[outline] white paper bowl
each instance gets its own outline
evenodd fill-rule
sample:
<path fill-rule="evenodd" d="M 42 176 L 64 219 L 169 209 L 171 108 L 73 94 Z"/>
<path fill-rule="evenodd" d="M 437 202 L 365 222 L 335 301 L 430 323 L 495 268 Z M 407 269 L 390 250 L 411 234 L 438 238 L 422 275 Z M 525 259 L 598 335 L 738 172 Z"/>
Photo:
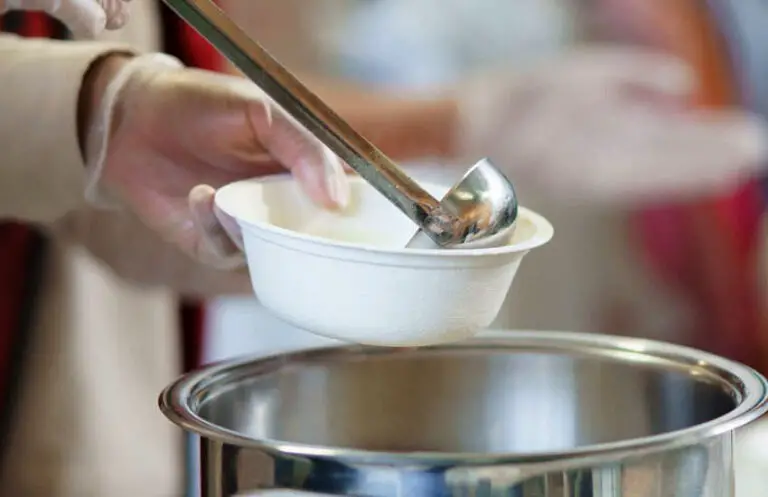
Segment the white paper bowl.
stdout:
<path fill-rule="evenodd" d="M 280 318 L 294 325 L 320 335 L 363 344 L 386 346 L 415 346 L 462 340 L 489 326 L 497 316 L 523 256 L 551 239 L 553 227 L 541 216 L 521 207 L 515 232 L 509 245 L 492 249 L 412 250 L 402 248 L 415 232 L 414 224 L 362 179 L 351 177 L 352 201 L 344 212 L 328 212 L 314 205 L 290 176 L 282 175 L 237 182 L 221 188 L 216 195 L 216 205 L 236 220 L 240 228 L 254 291 L 263 305 Z M 445 186 L 423 183 L 424 188 L 440 199 L 447 190 Z"/>

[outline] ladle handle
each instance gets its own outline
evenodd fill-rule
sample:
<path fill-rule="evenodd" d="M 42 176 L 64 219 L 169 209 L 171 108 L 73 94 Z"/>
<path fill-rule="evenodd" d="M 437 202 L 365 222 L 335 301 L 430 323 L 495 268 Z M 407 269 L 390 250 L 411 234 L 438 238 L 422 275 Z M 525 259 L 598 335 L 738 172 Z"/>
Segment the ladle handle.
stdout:
<path fill-rule="evenodd" d="M 355 130 L 320 99 L 299 81 L 263 48 L 248 36 L 211 0 L 164 0 L 166 4 L 197 31 L 287 112 L 397 207 L 439 243 L 448 233 L 439 234 L 445 230 L 450 231 L 449 222 L 436 199 L 416 183 L 393 162 Z"/>

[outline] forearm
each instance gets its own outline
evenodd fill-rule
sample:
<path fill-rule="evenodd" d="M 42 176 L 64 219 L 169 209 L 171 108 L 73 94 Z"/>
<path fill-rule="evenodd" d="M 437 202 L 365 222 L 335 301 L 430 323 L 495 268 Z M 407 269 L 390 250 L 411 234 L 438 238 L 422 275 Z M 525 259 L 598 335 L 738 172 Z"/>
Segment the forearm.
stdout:
<path fill-rule="evenodd" d="M 124 49 L 103 43 L 63 42 L 44 40 L 29 40 L 3 35 L 0 39 L 0 146 L 4 156 L 0 164 L 0 218 L 9 218 L 35 222 L 50 222 L 83 205 L 86 173 L 78 138 L 78 109 L 84 77 L 93 63 L 107 53 Z"/>
<path fill-rule="evenodd" d="M 390 157 L 399 161 L 413 161 L 427 159 L 445 159 L 453 156 L 455 140 L 454 132 L 459 113 L 453 99 L 438 97 L 432 99 L 420 98 L 402 98 L 384 93 L 347 91 L 342 85 L 317 84 L 308 79 L 308 83 L 320 97 L 325 99 L 334 110 L 347 120 L 360 132 Z"/>
<path fill-rule="evenodd" d="M 330 79 L 307 74 L 300 74 L 299 78 L 338 113 L 385 153 L 397 161 L 412 161 L 426 159 L 444 160 L 454 157 L 457 140 L 455 134 L 459 117 L 456 100 L 447 96 L 437 95 L 433 98 L 415 97 L 404 97 L 362 87 L 346 81 Z M 231 73 L 238 74 L 236 69 L 230 68 Z"/>
<path fill-rule="evenodd" d="M 318 77 L 318 73 L 323 72 L 323 42 L 317 35 L 316 17 L 326 15 L 339 19 L 346 15 L 349 7 L 336 2 L 321 7 L 314 2 L 303 2 L 299 0 L 282 0 L 278 2 L 257 2 L 250 0 L 220 0 L 219 5 L 232 16 L 247 34 L 256 38 L 292 70 L 299 73 L 300 79 L 329 104 L 339 114 L 388 155 L 399 161 L 413 161 L 426 159 L 449 160 L 455 156 L 457 122 L 459 118 L 455 100 L 440 97 L 426 99 L 388 94 L 339 80 Z M 230 72 L 237 73 L 231 66 Z"/>

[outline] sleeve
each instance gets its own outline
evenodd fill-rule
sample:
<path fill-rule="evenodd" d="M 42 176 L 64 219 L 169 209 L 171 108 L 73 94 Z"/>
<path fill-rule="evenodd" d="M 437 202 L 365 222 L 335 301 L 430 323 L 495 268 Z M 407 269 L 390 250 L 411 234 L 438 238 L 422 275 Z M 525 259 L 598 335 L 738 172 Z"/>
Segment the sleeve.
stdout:
<path fill-rule="evenodd" d="M 83 78 L 92 63 L 103 56 L 113 52 L 133 52 L 126 47 L 95 42 L 66 42 L 38 39 L 25 39 L 9 35 L 0 35 L 0 217 L 47 224 L 84 204 L 85 168 L 77 137 L 77 112 L 80 89 Z"/>

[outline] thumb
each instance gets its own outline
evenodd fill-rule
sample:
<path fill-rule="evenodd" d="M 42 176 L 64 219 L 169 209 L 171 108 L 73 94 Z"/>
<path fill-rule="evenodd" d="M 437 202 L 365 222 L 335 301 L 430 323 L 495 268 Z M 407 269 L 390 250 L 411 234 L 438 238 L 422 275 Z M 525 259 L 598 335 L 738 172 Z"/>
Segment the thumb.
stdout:
<path fill-rule="evenodd" d="M 207 185 L 198 185 L 191 190 L 188 197 L 188 203 L 195 232 L 186 241 L 187 247 L 181 247 L 198 260 L 221 269 L 233 269 L 243 265 L 244 259 L 241 251 L 242 243 L 236 223 L 231 219 L 222 219 L 223 213 L 216 208 L 214 203 L 215 189 Z"/>

